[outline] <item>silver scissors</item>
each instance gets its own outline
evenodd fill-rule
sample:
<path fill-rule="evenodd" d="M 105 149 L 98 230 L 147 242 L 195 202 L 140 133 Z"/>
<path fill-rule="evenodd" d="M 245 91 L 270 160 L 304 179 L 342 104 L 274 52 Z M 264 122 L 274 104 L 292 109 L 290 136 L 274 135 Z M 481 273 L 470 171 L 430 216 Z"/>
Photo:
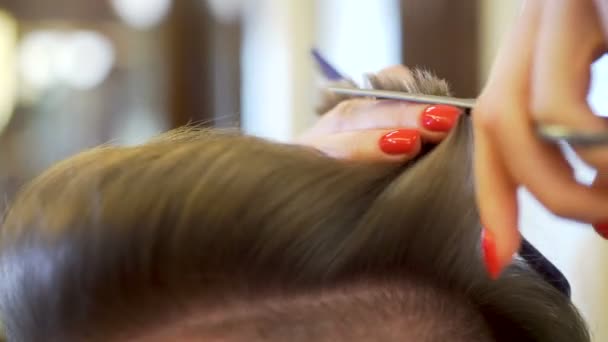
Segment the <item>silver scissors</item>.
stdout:
<path fill-rule="evenodd" d="M 370 89 L 366 89 L 339 87 L 329 87 L 327 90 L 334 93 L 350 96 L 371 97 L 427 104 L 437 104 L 450 105 L 464 109 L 469 115 L 477 103 L 476 99 L 470 99 L 430 95 L 414 94 L 401 92 Z M 537 128 L 538 135 L 543 139 L 550 142 L 565 142 L 573 146 L 586 147 L 590 147 L 604 145 L 608 145 L 608 131 L 599 133 L 592 133 L 578 132 L 564 126 L 552 125 L 544 125 Z M 323 57 L 318 50 L 313 49 L 312 54 L 322 72 L 328 80 L 337 81 L 335 80 L 347 79 Z"/>
<path fill-rule="evenodd" d="M 414 94 L 401 92 L 369 89 L 358 89 L 338 87 L 330 87 L 326 89 L 333 93 L 351 96 L 370 97 L 404 101 L 416 103 L 449 105 L 461 108 L 470 113 L 476 104 L 476 99 L 460 98 L 441 96 Z M 608 131 L 599 133 L 587 133 L 575 131 L 563 126 L 555 125 L 545 125 L 537 127 L 537 132 L 542 139 L 552 142 L 558 142 L 562 141 L 574 146 L 589 147 L 604 145 L 608 145 Z"/>

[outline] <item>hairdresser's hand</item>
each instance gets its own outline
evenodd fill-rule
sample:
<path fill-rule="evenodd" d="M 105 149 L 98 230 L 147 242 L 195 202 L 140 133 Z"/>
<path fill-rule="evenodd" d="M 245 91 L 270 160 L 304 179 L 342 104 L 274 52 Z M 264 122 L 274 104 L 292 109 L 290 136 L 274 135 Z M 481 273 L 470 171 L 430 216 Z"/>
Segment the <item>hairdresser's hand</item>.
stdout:
<path fill-rule="evenodd" d="M 590 77 L 590 64 L 605 50 L 608 34 L 602 27 L 608 28 L 608 1 L 597 0 L 597 5 L 603 8 L 599 12 L 592 0 L 532 0 L 526 2 L 524 9 L 498 56 L 488 83 L 481 96 L 474 115 L 475 137 L 475 165 L 478 203 L 482 221 L 485 227 L 484 250 L 490 273 L 495 276 L 510 262 L 520 243 L 516 190 L 520 186 L 525 187 L 552 212 L 560 216 L 594 224 L 598 232 L 608 224 L 608 148 L 578 149 L 578 154 L 587 162 L 601 171 L 592 189 L 576 182 L 573 171 L 557 146 L 542 141 L 535 135 L 535 124 L 561 124 L 576 129 L 594 132 L 608 129 L 608 122 L 593 115 L 586 101 Z"/>
<path fill-rule="evenodd" d="M 396 101 L 365 99 L 351 99 L 341 103 L 329 112 L 322 116 L 320 120 L 297 140 L 298 143 L 316 148 L 332 157 L 350 159 L 374 161 L 403 162 L 416 156 L 420 151 L 422 142 L 440 142 L 456 123 L 461 111 L 457 108 L 445 106 L 429 106 Z M 384 70 L 379 74 L 390 73 L 394 76 L 409 73 L 409 69 L 402 66 L 396 66 Z"/>

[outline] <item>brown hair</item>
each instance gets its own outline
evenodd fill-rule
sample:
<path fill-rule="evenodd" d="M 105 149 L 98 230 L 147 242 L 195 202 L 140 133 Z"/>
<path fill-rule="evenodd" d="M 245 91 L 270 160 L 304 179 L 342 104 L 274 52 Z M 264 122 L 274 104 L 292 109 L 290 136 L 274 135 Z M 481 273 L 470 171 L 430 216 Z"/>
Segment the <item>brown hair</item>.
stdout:
<path fill-rule="evenodd" d="M 419 341 L 589 341 L 585 326 L 569 299 L 545 282 L 522 261 L 510 266 L 497 282 L 489 280 L 480 261 L 480 229 L 472 184 L 470 119 L 464 116 L 446 141 L 421 157 L 402 166 L 335 160 L 303 147 L 277 144 L 241 135 L 209 130 L 181 130 L 139 147 L 101 147 L 57 164 L 22 190 L 3 223 L 0 245 L 0 309 L 10 341 L 106 341 L 195 319 L 191 331 L 201 338 L 227 337 L 250 341 L 414 340 Z"/>

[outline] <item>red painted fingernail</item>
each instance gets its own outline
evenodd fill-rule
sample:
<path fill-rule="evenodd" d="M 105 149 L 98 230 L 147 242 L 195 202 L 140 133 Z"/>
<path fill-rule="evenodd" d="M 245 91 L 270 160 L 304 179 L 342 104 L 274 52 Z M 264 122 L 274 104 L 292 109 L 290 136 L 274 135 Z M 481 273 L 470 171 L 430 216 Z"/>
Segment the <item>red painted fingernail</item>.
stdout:
<path fill-rule="evenodd" d="M 608 222 L 600 224 L 594 224 L 593 226 L 596 232 L 605 239 L 608 239 Z"/>
<path fill-rule="evenodd" d="M 494 234 L 490 231 L 484 228 L 482 232 L 482 247 L 485 265 L 489 276 L 493 279 L 497 279 L 501 273 L 501 269 L 500 264 L 498 258 L 495 239 Z"/>
<path fill-rule="evenodd" d="M 418 143 L 420 139 L 420 133 L 415 130 L 406 130 L 404 129 L 391 132 L 382 137 L 379 142 L 380 147 L 383 152 L 389 154 L 394 155 L 407 154 L 412 152 L 416 148 Z"/>
<path fill-rule="evenodd" d="M 426 108 L 421 117 L 423 127 L 429 130 L 439 132 L 449 132 L 453 127 L 457 121 L 458 117 L 461 115 L 462 111 L 458 108 L 446 105 L 433 105 Z"/>

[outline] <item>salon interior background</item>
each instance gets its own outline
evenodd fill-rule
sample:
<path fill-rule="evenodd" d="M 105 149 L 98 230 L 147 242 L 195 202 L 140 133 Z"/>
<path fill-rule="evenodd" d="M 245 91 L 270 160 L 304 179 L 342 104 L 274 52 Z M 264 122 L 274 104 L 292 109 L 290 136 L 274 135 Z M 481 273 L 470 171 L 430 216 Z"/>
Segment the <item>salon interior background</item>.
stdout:
<path fill-rule="evenodd" d="M 451 81 L 457 95 L 467 97 L 477 95 L 486 78 L 501 37 L 518 11 L 520 1 L 482 0 L 58 0 L 0 0 L 0 177 L 0 199 L 8 203 L 17 186 L 52 163 L 88 147 L 107 142 L 135 144 L 167 129 L 193 122 L 222 126 L 240 126 L 249 133 L 285 142 L 311 124 L 314 119 L 315 88 L 319 80 L 309 54 L 311 46 L 317 46 L 346 74 L 357 76 L 397 63 L 425 66 Z M 562 268 L 572 281 L 575 299 L 589 320 L 598 341 L 608 341 L 607 307 L 608 291 L 596 284 L 608 284 L 608 275 L 580 260 L 608 260 L 607 247 L 586 229 L 556 218 L 546 212 L 526 193 L 522 192 L 522 227 L 531 240 Z M 608 113 L 608 58 L 595 64 L 590 100 L 598 112 Z M 582 181 L 590 180 L 594 172 L 578 165 L 579 175 Z"/>

